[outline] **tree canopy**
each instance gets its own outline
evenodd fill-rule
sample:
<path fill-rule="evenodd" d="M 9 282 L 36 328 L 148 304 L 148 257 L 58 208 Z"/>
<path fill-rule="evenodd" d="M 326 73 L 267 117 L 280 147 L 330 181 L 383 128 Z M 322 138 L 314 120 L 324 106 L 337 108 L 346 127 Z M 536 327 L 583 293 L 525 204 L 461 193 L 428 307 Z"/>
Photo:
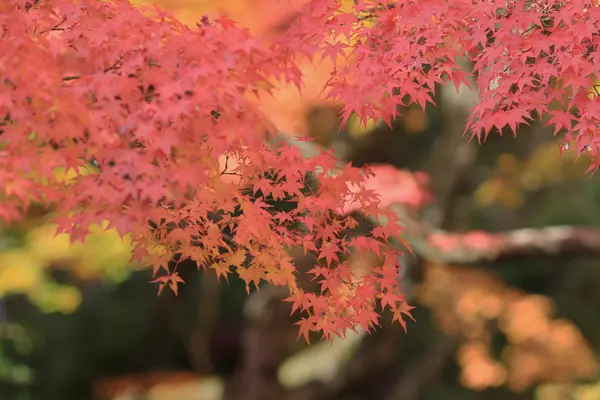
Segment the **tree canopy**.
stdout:
<path fill-rule="evenodd" d="M 0 4 L 2 34 L 0 42 L 0 218 L 5 221 L 19 220 L 34 202 L 52 210 L 59 232 L 69 233 L 73 241 L 83 240 L 92 227 L 106 222 L 134 244 L 133 259 L 153 266 L 159 290 L 168 287 L 176 293 L 182 278 L 169 261 L 190 259 L 223 277 L 235 272 L 249 287 L 262 281 L 289 288 L 293 309 L 301 311 L 300 335 L 320 330 L 327 338 L 361 326 L 368 331 L 377 323 L 381 310 L 389 309 L 403 326 L 411 309 L 403 296 L 399 278 L 402 256 L 410 250 L 400 239 L 405 226 L 399 215 L 388 207 L 393 200 L 379 194 L 377 170 L 340 164 L 329 150 L 306 157 L 300 147 L 282 139 L 255 100 L 270 95 L 277 81 L 303 88 L 302 75 L 297 65 L 299 59 L 328 58 L 336 65 L 322 93 L 342 105 L 342 122 L 357 114 L 363 123 L 380 118 L 389 125 L 400 107 L 415 103 L 424 108 L 432 99 L 437 84 L 453 83 L 457 89 L 472 79 L 480 96 L 464 132 L 481 143 L 492 133 L 515 132 L 518 125 L 544 119 L 564 141 L 558 151 L 575 151 L 589 156 L 592 174 L 598 167 L 598 105 L 597 74 L 600 10 L 595 2 L 446 0 L 384 2 L 323 0 L 305 1 L 285 28 L 267 38 L 256 38 L 229 19 L 201 17 L 193 29 L 159 8 L 132 6 L 128 1 L 10 0 Z M 293 248 L 316 254 L 317 263 L 309 271 L 298 271 L 290 252 Z M 353 251 L 373 252 L 378 260 L 366 270 L 353 268 L 347 257 Z M 377 223 L 372 229 L 353 236 L 345 234 L 360 224 L 353 210 Z M 309 290 L 299 283 L 301 274 L 317 279 L 319 290 Z M 56 173 L 60 169 L 69 171 L 68 177 Z"/>

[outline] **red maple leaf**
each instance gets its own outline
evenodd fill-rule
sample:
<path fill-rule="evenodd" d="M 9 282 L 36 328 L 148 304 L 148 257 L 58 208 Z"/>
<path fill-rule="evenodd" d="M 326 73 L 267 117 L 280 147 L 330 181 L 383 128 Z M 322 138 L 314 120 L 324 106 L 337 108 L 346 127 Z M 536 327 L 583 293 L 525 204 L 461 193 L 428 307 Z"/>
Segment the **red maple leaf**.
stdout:
<path fill-rule="evenodd" d="M 349 46 L 341 42 L 337 42 L 335 43 L 327 43 L 324 47 L 323 52 L 322 59 L 329 57 L 332 62 L 335 63 L 337 59 L 338 55 L 345 58 L 345 54 L 344 50 Z"/>

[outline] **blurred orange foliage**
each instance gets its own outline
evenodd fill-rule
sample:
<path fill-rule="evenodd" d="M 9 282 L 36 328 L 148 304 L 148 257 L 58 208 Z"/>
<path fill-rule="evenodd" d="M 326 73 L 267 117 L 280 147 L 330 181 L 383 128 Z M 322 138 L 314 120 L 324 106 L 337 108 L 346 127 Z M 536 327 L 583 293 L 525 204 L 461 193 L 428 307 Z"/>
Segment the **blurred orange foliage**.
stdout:
<path fill-rule="evenodd" d="M 98 380 L 94 386 L 94 394 L 95 398 L 104 399 L 113 399 L 122 396 L 141 396 L 147 393 L 151 389 L 160 385 L 168 385 L 177 386 L 192 382 L 197 382 L 202 379 L 201 375 L 183 371 L 174 371 L 172 372 L 151 372 L 124 376 L 113 378 L 105 378 Z"/>
<path fill-rule="evenodd" d="M 486 271 L 465 267 L 458 267 L 441 264 L 427 264 L 425 278 L 419 289 L 419 300 L 434 310 L 438 326 L 447 333 L 459 335 L 465 339 L 458 353 L 458 362 L 462 369 L 461 380 L 466 387 L 479 390 L 504 384 L 514 391 L 523 391 L 536 384 L 550 382 L 567 382 L 594 377 L 600 370 L 591 347 L 574 324 L 564 319 L 554 319 L 553 307 L 548 297 L 528 294 L 508 286 Z M 499 329 L 508 341 L 502 353 L 502 363 L 491 356 L 489 348 L 494 329 Z"/>

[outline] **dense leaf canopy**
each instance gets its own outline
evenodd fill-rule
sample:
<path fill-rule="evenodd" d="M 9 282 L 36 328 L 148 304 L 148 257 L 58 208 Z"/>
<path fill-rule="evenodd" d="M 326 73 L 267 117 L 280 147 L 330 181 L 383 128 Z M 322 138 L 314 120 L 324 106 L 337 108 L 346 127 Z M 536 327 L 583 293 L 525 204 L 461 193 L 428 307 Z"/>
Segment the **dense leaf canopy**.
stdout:
<path fill-rule="evenodd" d="M 169 261 L 190 259 L 222 276 L 235 273 L 249 285 L 262 281 L 289 287 L 294 310 L 301 310 L 300 334 L 319 330 L 329 337 L 360 325 L 368 330 L 377 322 L 380 309 L 389 308 L 400 323 L 411 312 L 400 290 L 398 270 L 402 250 L 388 243 L 404 229 L 396 214 L 384 207 L 372 185 L 373 171 L 339 165 L 329 151 L 309 158 L 280 138 L 257 106 L 256 99 L 269 95 L 277 81 L 302 87 L 302 76 L 296 64 L 300 58 L 330 58 L 336 65 L 323 94 L 343 104 L 343 121 L 355 112 L 365 121 L 378 117 L 389 123 L 401 105 L 433 103 L 432 95 L 438 83 L 467 84 L 466 76 L 473 75 L 480 97 L 465 130 L 482 142 L 492 131 L 516 130 L 517 125 L 540 118 L 555 126 L 555 133 L 566 136 L 561 150 L 585 151 L 591 157 L 590 172 L 597 169 L 600 109 L 596 90 L 600 10 L 594 1 L 531 1 L 439 0 L 398 2 L 315 0 L 305 3 L 288 27 L 267 40 L 256 38 L 229 20 L 202 17 L 192 29 L 158 8 L 134 7 L 126 1 L 12 0 L 0 3 L 0 183 L 0 218 L 6 221 L 18 220 L 33 201 L 52 208 L 60 231 L 70 233 L 73 240 L 84 240 L 90 226 L 106 221 L 135 244 L 134 259 L 153 265 L 157 283 L 176 291 L 182 279 Z M 298 272 L 289 251 L 292 247 L 316 253 L 318 262 L 311 271 L 322 290 L 311 292 L 298 285 Z M 377 253 L 379 261 L 367 271 L 353 270 L 346 257 L 355 250 Z M 347 211 L 355 209 L 381 224 L 356 238 L 343 234 L 359 224 Z M 70 179 L 57 178 L 57 168 L 74 171 Z M 309 177 L 318 178 L 318 186 L 307 185 Z"/>

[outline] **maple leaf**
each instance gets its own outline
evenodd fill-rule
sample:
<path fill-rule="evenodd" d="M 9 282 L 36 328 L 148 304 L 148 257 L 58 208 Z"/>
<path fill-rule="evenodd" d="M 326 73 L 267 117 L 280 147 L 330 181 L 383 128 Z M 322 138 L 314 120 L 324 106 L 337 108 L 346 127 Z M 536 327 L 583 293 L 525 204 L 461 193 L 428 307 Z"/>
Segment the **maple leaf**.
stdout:
<path fill-rule="evenodd" d="M 556 135 L 559 131 L 563 129 L 567 131 L 567 132 L 571 132 L 573 125 L 572 126 L 573 121 L 576 121 L 576 117 L 569 112 L 565 111 L 559 109 L 553 112 L 549 119 L 548 123 L 554 125 L 554 134 Z"/>
<path fill-rule="evenodd" d="M 365 332 L 370 332 L 374 326 L 379 325 L 378 320 L 379 316 L 373 309 L 369 308 L 363 308 L 354 315 L 355 320 L 357 324 L 363 328 Z"/>
<path fill-rule="evenodd" d="M 299 326 L 299 330 L 298 334 L 297 339 L 300 339 L 300 337 L 303 337 L 307 343 L 308 344 L 310 344 L 310 340 L 309 336 L 311 331 L 315 330 L 314 323 L 314 322 L 309 319 L 303 319 L 299 321 L 295 323 L 295 324 Z"/>
<path fill-rule="evenodd" d="M 228 283 L 228 275 L 231 271 L 230 270 L 230 265 L 224 262 L 216 262 L 218 263 L 214 263 L 209 266 L 210 269 L 214 269 L 217 275 L 217 276 L 218 281 L 222 275 Z"/>
<path fill-rule="evenodd" d="M 359 253 L 363 250 L 370 250 L 376 253 L 378 253 L 379 248 L 381 244 L 377 240 L 363 236 L 358 237 L 350 239 L 350 246 L 354 246 Z"/>
<path fill-rule="evenodd" d="M 319 259 L 323 259 L 324 257 L 329 267 L 332 263 L 332 261 L 339 261 L 339 259 L 337 253 L 339 251 L 339 247 L 336 245 L 332 243 L 328 243 L 324 245 L 320 248 L 318 260 Z"/>
<path fill-rule="evenodd" d="M 185 283 L 182 278 L 181 278 L 177 272 L 176 272 L 169 276 L 169 286 L 176 296 L 178 293 L 178 285 L 181 283 Z"/>
<path fill-rule="evenodd" d="M 387 290 L 386 292 L 381 295 L 381 303 L 382 307 L 389 307 L 390 309 L 394 309 L 398 301 L 398 297 L 395 293 L 394 295 L 390 290 Z"/>
<path fill-rule="evenodd" d="M 157 278 L 154 280 L 150 281 L 150 283 L 159 283 L 158 295 L 159 297 L 162 293 L 162 292 L 169 282 L 169 276 L 164 276 Z"/>
<path fill-rule="evenodd" d="M 283 301 L 288 302 L 292 302 L 292 309 L 290 315 L 293 315 L 297 310 L 302 309 L 300 310 L 305 310 L 305 306 L 303 305 L 307 304 L 306 297 L 303 291 L 299 290 L 297 290 L 287 298 L 283 299 Z"/>
<path fill-rule="evenodd" d="M 393 310 L 393 321 L 398 321 L 403 328 L 406 333 L 407 329 L 406 326 L 406 322 L 404 319 L 403 315 L 408 316 L 411 320 L 416 321 L 412 315 L 411 310 L 416 307 L 410 306 L 404 302 L 403 302 Z"/>
<path fill-rule="evenodd" d="M 348 46 L 340 41 L 335 43 L 328 43 L 323 50 L 323 54 L 321 60 L 327 57 L 329 57 L 334 64 L 339 54 L 344 57 L 346 56 L 344 51 Z"/>

